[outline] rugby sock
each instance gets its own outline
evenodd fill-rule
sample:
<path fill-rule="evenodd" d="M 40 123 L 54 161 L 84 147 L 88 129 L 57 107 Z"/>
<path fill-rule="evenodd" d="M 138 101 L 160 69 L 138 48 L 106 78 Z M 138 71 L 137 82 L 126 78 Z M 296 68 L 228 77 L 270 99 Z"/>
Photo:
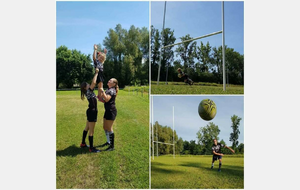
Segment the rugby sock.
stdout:
<path fill-rule="evenodd" d="M 108 143 L 110 144 L 109 132 L 106 130 L 105 129 L 106 138 Z"/>
<path fill-rule="evenodd" d="M 110 135 L 111 141 L 111 147 L 114 148 L 114 135 L 113 131 Z"/>
<path fill-rule="evenodd" d="M 110 141 L 110 145 L 113 149 L 114 147 L 114 132 L 113 131 L 109 131 L 108 133 L 109 135 Z"/>
<path fill-rule="evenodd" d="M 88 131 L 85 131 L 84 129 L 82 139 L 82 144 L 85 144 L 85 141 L 87 134 Z"/>
<path fill-rule="evenodd" d="M 89 136 L 90 149 L 93 149 L 93 136 Z"/>
<path fill-rule="evenodd" d="M 219 166 L 219 171 L 221 169 L 222 163 L 220 161 Z"/>

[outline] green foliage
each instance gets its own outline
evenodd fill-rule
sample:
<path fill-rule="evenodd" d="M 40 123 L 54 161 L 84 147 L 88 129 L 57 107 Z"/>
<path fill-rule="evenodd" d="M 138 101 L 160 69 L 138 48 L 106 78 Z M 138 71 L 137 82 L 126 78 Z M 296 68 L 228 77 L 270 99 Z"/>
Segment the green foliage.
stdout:
<path fill-rule="evenodd" d="M 220 132 L 218 125 L 216 125 L 212 122 L 208 122 L 210 123 L 204 127 L 201 127 L 197 133 L 198 144 L 202 145 L 203 147 L 203 153 L 206 154 L 212 154 L 211 148 L 213 144 L 213 140 L 216 139 L 218 140 L 218 136 Z"/>
<path fill-rule="evenodd" d="M 56 88 L 63 87 L 68 88 L 72 88 L 74 84 L 79 84 L 85 81 L 90 83 L 92 79 L 94 70 L 91 64 L 92 61 L 89 55 L 82 54 L 80 51 L 74 50 L 70 50 L 65 46 L 60 46 L 60 47 L 56 49 Z"/>
<path fill-rule="evenodd" d="M 157 121 L 153 124 L 153 128 L 154 140 L 157 141 L 165 143 L 169 143 L 173 144 L 173 131 L 171 127 L 160 125 Z M 154 154 L 157 155 L 157 149 L 159 155 L 172 154 L 173 154 L 173 147 L 172 145 L 162 144 L 158 144 L 158 150 L 155 142 L 154 145 Z M 180 137 L 178 140 L 178 136 L 175 130 L 174 132 L 174 136 L 175 150 L 175 154 L 177 154 L 181 152 L 184 145 L 184 143 L 182 139 Z M 151 142 L 151 149 L 153 148 Z M 152 125 L 151 127 L 151 133 L 152 131 Z"/>
<path fill-rule="evenodd" d="M 108 34 L 103 41 L 104 47 L 98 42 L 97 46 L 99 51 L 103 51 L 105 47 L 108 51 L 107 56 L 104 66 L 104 72 L 105 78 L 104 85 L 111 78 L 117 78 L 120 87 L 124 87 L 126 85 L 143 85 L 148 84 L 149 74 L 149 35 L 147 27 L 137 28 L 132 25 L 128 31 L 119 24 L 113 29 L 109 29 Z M 56 49 L 57 81 L 56 87 L 72 88 L 75 84 L 79 84 L 85 81 L 89 83 L 92 79 L 94 72 L 93 64 L 90 55 L 85 55 L 77 50 L 69 50 L 66 46 L 62 46 Z"/>
<path fill-rule="evenodd" d="M 149 74 L 148 70 L 149 64 L 149 33 L 147 27 L 138 28 L 132 25 L 129 30 L 123 29 L 120 23 L 113 29 L 109 29 L 108 36 L 104 39 L 103 43 L 105 47 L 108 51 L 107 57 L 107 61 L 105 63 L 105 74 L 108 79 L 113 77 L 118 79 L 119 86 L 123 87 L 126 85 L 144 85 L 148 83 Z"/>
<path fill-rule="evenodd" d="M 233 130 L 232 134 L 231 132 L 230 135 L 230 139 L 229 139 L 232 143 L 232 148 L 235 149 L 238 145 L 238 138 L 240 133 L 239 128 L 240 123 L 241 119 L 241 118 L 235 115 L 234 114 L 231 118 L 232 123 L 231 127 Z"/>
<path fill-rule="evenodd" d="M 183 81 L 177 77 L 177 68 L 182 68 L 185 73 L 187 73 L 192 80 L 198 82 L 206 82 L 223 83 L 223 75 L 222 52 L 222 46 L 216 47 L 212 47 L 208 42 L 204 45 L 202 41 L 198 47 L 197 45 L 197 41 L 189 41 L 175 46 L 176 48 L 175 52 L 169 51 L 167 54 L 163 53 L 161 66 L 160 81 Z M 244 85 L 244 56 L 237 52 L 232 48 L 225 46 L 225 56 L 226 74 L 227 84 L 231 84 Z M 151 80 L 157 80 L 159 58 L 162 35 L 159 31 L 152 26 L 151 31 L 152 36 L 151 39 Z M 176 39 L 174 30 L 167 28 L 169 35 L 174 39 Z M 192 38 L 188 33 L 187 35 L 180 37 L 181 41 L 192 39 Z M 174 44 L 171 38 L 166 38 L 169 40 L 162 45 L 167 45 Z M 175 61 L 174 56 L 180 57 Z M 165 76 L 167 72 L 168 74 L 167 80 Z"/>

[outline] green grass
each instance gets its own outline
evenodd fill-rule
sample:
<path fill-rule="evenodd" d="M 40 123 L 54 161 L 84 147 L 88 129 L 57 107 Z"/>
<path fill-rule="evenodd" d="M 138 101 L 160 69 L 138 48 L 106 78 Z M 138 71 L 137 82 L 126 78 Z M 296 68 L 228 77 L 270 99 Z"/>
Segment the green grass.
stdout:
<path fill-rule="evenodd" d="M 226 86 L 226 91 L 223 91 L 223 86 L 222 84 L 210 83 L 196 83 L 195 81 L 194 85 L 188 85 L 183 82 L 168 82 L 168 85 L 165 84 L 165 82 L 160 82 L 158 86 L 156 82 L 152 81 L 151 86 L 151 94 L 244 94 L 244 86 L 240 85 L 232 85 Z"/>
<path fill-rule="evenodd" d="M 215 160 L 214 169 L 210 169 L 211 165 L 212 157 L 211 155 L 209 156 L 177 156 L 174 160 L 172 156 L 165 156 L 155 157 L 154 161 L 151 158 L 151 188 L 154 189 L 244 189 L 244 158 L 238 156 L 224 155 L 222 161 L 222 165 L 221 172 L 218 172 L 218 161 Z"/>
<path fill-rule="evenodd" d="M 79 146 L 81 142 L 82 133 L 86 123 L 86 111 L 88 104 L 87 100 L 82 101 L 80 98 L 80 91 L 56 91 L 56 188 L 61 189 L 69 189 L 73 188 L 80 189 L 103 189 L 107 188 L 112 189 L 129 189 L 133 188 L 144 189 L 149 188 L 149 107 L 148 96 L 136 96 L 120 90 L 116 102 L 116 106 L 118 110 L 118 114 L 113 127 L 115 135 L 115 151 L 95 153 L 89 153 L 87 149 L 81 149 Z M 99 101 L 98 106 L 98 121 L 96 124 L 94 138 L 94 145 L 99 145 L 106 142 L 106 138 L 103 129 L 103 122 L 104 106 Z M 86 141 L 88 144 L 88 137 Z"/>

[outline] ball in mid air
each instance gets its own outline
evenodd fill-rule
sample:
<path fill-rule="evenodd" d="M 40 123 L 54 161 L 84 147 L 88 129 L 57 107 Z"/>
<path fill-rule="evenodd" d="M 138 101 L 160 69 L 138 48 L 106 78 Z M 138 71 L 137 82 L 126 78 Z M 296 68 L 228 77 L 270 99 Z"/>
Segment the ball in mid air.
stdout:
<path fill-rule="evenodd" d="M 198 112 L 200 116 L 203 120 L 209 121 L 213 119 L 215 117 L 217 110 L 216 105 L 212 100 L 208 99 L 203 99 L 200 103 L 198 107 Z"/>

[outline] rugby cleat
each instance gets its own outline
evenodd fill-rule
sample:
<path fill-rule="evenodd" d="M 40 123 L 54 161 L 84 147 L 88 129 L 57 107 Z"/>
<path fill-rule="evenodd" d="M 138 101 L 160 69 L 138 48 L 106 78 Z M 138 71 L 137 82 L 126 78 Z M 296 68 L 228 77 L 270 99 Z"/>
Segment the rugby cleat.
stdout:
<path fill-rule="evenodd" d="M 83 144 L 81 142 L 80 147 L 83 148 L 89 147 L 89 145 Z"/>
<path fill-rule="evenodd" d="M 101 151 L 95 148 L 91 149 L 92 148 L 89 148 L 89 152 L 96 153 L 100 152 Z"/>

